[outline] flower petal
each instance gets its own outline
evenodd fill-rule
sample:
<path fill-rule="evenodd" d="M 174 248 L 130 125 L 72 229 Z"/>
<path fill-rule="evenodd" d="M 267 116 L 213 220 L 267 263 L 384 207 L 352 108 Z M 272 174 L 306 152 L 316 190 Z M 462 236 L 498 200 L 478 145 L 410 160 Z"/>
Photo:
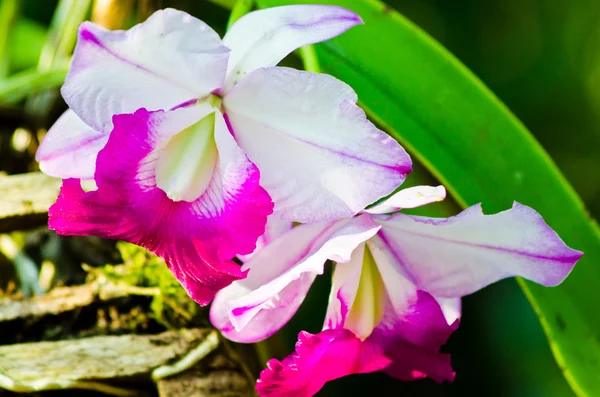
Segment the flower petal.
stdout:
<path fill-rule="evenodd" d="M 246 255 L 238 255 L 238 257 L 241 261 L 245 262 L 249 261 L 252 257 L 254 255 L 276 239 L 280 237 L 284 234 L 289 231 L 293 228 L 293 222 L 280 219 L 280 218 L 273 214 L 268 217 L 267 222 L 265 229 L 265 233 L 259 237 L 256 243 L 256 247 L 254 251 L 250 254 Z"/>
<path fill-rule="evenodd" d="M 267 215 L 273 210 L 268 194 L 258 185 L 259 173 L 233 141 L 220 114 L 215 115 L 215 139 L 219 153 L 219 162 L 212 181 L 203 195 L 193 202 L 173 202 L 156 185 L 154 170 L 162 148 L 172 136 L 198 121 L 203 113 L 197 109 L 182 109 L 171 112 L 148 112 L 142 108 L 135 113 L 115 116 L 113 120 L 115 126 L 105 147 L 98 155 L 95 179 L 98 189 L 84 194 L 78 180 L 65 180 L 57 201 L 49 211 L 49 227 L 64 235 L 91 235 L 128 241 L 144 247 L 164 258 L 171 270 L 193 299 L 206 305 L 218 290 L 244 275 L 239 266 L 229 259 L 238 253 L 247 253 L 253 251 L 256 238 L 263 233 Z"/>
<path fill-rule="evenodd" d="M 448 323 L 440 306 L 436 299 L 426 292 L 418 290 L 402 271 L 395 264 L 393 255 L 378 234 L 367 243 L 380 272 L 388 298 L 383 318 L 379 325 L 374 330 L 369 340 L 382 346 L 386 354 L 393 360 L 393 364 L 386 369 L 386 373 L 403 380 L 409 380 L 422 378 L 427 376 L 439 382 L 446 380 L 453 380 L 454 373 L 450 364 L 450 355 L 440 354 L 440 348 L 458 327 L 458 321 Z"/>
<path fill-rule="evenodd" d="M 428 377 L 438 382 L 453 381 L 455 374 L 451 366 L 450 355 L 440 353 L 440 347 L 445 344 L 450 335 L 458 328 L 458 322 L 449 325 L 435 299 L 425 292 L 417 291 L 407 311 L 400 314 L 391 309 L 387 311 L 382 321 L 366 341 L 381 346 L 385 354 L 392 360 L 392 364 L 385 369 L 386 373 L 398 379 L 405 380 L 412 380 Z M 390 308 L 393 303 L 389 303 Z"/>
<path fill-rule="evenodd" d="M 287 357 L 281 362 L 275 359 L 268 361 L 266 369 L 262 371 L 256 386 L 257 391 L 260 397 L 310 397 L 317 393 L 327 382 L 347 375 L 373 372 L 381 370 L 390 364 L 390 360 L 385 356 L 378 345 L 366 342 L 362 342 L 349 331 L 344 329 L 324 330 L 315 335 L 304 332 L 300 332 L 295 353 Z"/>
<path fill-rule="evenodd" d="M 405 208 L 414 208 L 434 202 L 444 201 L 446 194 L 445 188 L 441 186 L 434 187 L 432 186 L 416 186 L 404 189 L 403 189 L 389 198 L 376 205 L 365 210 L 365 212 L 372 214 L 382 214 L 395 212 Z"/>
<path fill-rule="evenodd" d="M 42 141 L 36 155 L 36 159 L 39 163 L 40 169 L 46 174 L 57 177 L 64 178 L 93 179 L 97 155 L 107 142 L 109 134 L 96 131 L 83 122 L 72 110 L 67 110 L 52 126 Z"/>
<path fill-rule="evenodd" d="M 434 297 L 440 306 L 442 310 L 448 324 L 450 325 L 454 323 L 461 318 L 462 306 L 461 298 L 436 298 Z"/>
<path fill-rule="evenodd" d="M 275 66 L 292 51 L 302 46 L 319 42 L 332 38 L 344 32 L 350 28 L 363 22 L 359 16 L 349 10 L 335 6 L 311 5 L 294 5 L 271 8 L 252 12 L 239 19 L 231 28 L 223 38 L 223 42 L 231 51 L 228 68 L 226 87 L 231 87 L 248 74 L 259 68 Z"/>
<path fill-rule="evenodd" d="M 302 222 L 315 222 L 350 217 L 369 204 L 390 193 L 402 183 L 411 169 L 411 159 L 398 143 L 367 120 L 363 111 L 355 105 L 356 95 L 349 86 L 330 76 L 277 67 L 257 70 L 242 81 L 224 98 L 224 106 L 237 142 L 261 171 L 261 183 L 273 198 L 276 214 L 282 218 Z"/>
<path fill-rule="evenodd" d="M 204 97 L 223 84 L 227 65 L 228 49 L 222 45 L 220 38 L 209 26 L 184 12 L 166 8 L 155 13 L 144 22 L 127 31 L 110 31 L 90 22 L 80 24 L 77 43 L 70 72 L 61 91 L 66 102 L 87 124 L 97 130 L 111 130 L 111 118 L 113 114 L 131 113 L 143 107 L 153 110 L 167 110 L 189 100 Z"/>
<path fill-rule="evenodd" d="M 378 236 L 394 255 L 394 262 L 418 288 L 428 292 L 437 298 L 456 298 L 472 293 L 502 278 L 520 276 L 543 285 L 552 286 L 561 283 L 569 273 L 583 253 L 570 249 L 533 209 L 515 202 L 512 209 L 493 215 L 484 215 L 479 204 L 471 207 L 454 217 L 442 219 L 408 216 L 400 213 L 389 216 L 376 216 L 375 220 L 383 226 Z"/>
<path fill-rule="evenodd" d="M 212 180 L 218 157 L 218 153 L 215 140 L 215 113 L 211 112 L 197 123 L 180 132 L 176 136 L 172 137 L 163 149 L 156 165 L 156 185 L 163 190 L 169 198 L 175 201 L 194 201 L 203 194 Z"/>
<path fill-rule="evenodd" d="M 324 328 L 334 328 L 343 327 L 351 331 L 363 341 L 367 338 L 382 319 L 386 300 L 386 291 L 379 270 L 369 250 L 363 242 L 353 252 L 350 262 L 346 264 L 337 264 L 334 272 L 332 289 Z"/>
<path fill-rule="evenodd" d="M 240 342 L 254 342 L 267 338 L 283 326 L 295 314 L 317 274 L 322 274 L 325 262 L 329 259 L 344 263 L 349 261 L 353 250 L 361 243 L 373 236 L 379 228 L 367 215 L 335 222 L 299 225 L 274 241 L 256 254 L 241 269 L 249 271 L 247 278 L 234 283 L 218 293 L 211 308 L 211 322 L 229 339 Z"/>

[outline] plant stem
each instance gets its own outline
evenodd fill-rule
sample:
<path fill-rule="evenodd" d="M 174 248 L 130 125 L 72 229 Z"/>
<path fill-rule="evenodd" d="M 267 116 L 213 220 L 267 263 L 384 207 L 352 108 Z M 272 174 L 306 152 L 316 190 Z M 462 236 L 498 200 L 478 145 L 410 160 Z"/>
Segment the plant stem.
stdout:
<path fill-rule="evenodd" d="M 21 0 L 3 0 L 0 4 L 0 80 L 5 78 L 8 74 L 10 70 L 10 42 L 11 32 L 15 23 L 18 18 L 21 5 Z"/>
<path fill-rule="evenodd" d="M 92 0 L 60 0 L 53 16 L 47 38 L 39 58 L 38 67 L 38 72 L 46 72 L 52 69 L 59 64 L 64 63 L 68 60 L 76 42 L 78 25 L 85 20 L 90 11 Z M 35 116 L 44 116 L 59 95 L 55 90 L 43 90 L 30 97 L 26 104 L 26 110 L 31 114 Z"/>
<path fill-rule="evenodd" d="M 242 17 L 247 14 L 251 11 L 254 5 L 254 0 L 237 0 L 233 6 L 227 25 L 227 30 L 229 30 L 234 23 Z"/>
<path fill-rule="evenodd" d="M 316 52 L 313 45 L 307 45 L 302 47 L 298 50 L 298 54 L 299 54 L 302 60 L 304 68 L 307 71 L 315 73 L 320 73 L 321 70 Z"/>
<path fill-rule="evenodd" d="M 50 88 L 55 88 L 63 84 L 65 78 L 68 71 L 68 66 L 63 65 L 43 72 L 37 70 L 37 68 L 24 71 L 0 82 L 0 104 L 5 105 L 12 105 L 16 104 L 29 95 Z"/>

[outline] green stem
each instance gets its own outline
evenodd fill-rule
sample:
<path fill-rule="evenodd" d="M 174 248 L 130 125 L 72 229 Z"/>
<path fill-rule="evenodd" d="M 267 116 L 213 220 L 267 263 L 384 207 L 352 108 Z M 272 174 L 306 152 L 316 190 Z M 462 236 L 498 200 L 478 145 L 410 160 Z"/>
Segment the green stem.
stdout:
<path fill-rule="evenodd" d="M 302 60 L 304 68 L 307 71 L 315 73 L 320 73 L 321 70 L 317 55 L 313 45 L 307 45 L 300 48 L 298 52 Z"/>
<path fill-rule="evenodd" d="M 209 0 L 209 1 L 222 7 L 230 10 L 234 7 L 236 0 Z"/>
<path fill-rule="evenodd" d="M 234 23 L 242 17 L 247 14 L 251 11 L 254 5 L 254 0 L 237 0 L 233 6 L 227 25 L 227 30 L 229 30 Z"/>
<path fill-rule="evenodd" d="M 18 18 L 19 12 L 22 4 L 21 0 L 3 0 L 0 4 L 0 79 L 4 78 L 8 75 L 10 66 L 9 58 L 10 48 L 10 42 L 11 32 L 15 23 Z"/>
<path fill-rule="evenodd" d="M 38 65 L 39 71 L 44 71 L 50 69 L 58 62 L 62 62 L 68 58 L 75 44 L 79 24 L 85 20 L 91 7 L 91 0 L 60 0 L 52 19 L 47 39 L 43 48 Z"/>
<path fill-rule="evenodd" d="M 12 105 L 16 104 L 32 93 L 36 93 L 47 89 L 59 87 L 63 83 L 68 71 L 68 66 L 62 65 L 49 70 L 42 72 L 35 69 L 29 69 L 0 82 L 0 104 L 7 105 Z"/>
<path fill-rule="evenodd" d="M 38 71 L 45 72 L 54 68 L 56 64 L 63 63 L 68 60 L 73 50 L 76 41 L 78 28 L 79 24 L 84 21 L 89 14 L 92 2 L 91 0 L 60 0 L 52 19 L 48 35 L 45 43 L 42 49 L 38 63 Z M 58 92 L 54 90 L 38 92 L 29 99 L 26 104 L 26 108 L 29 113 L 34 115 L 41 116 L 45 115 L 58 97 Z"/>

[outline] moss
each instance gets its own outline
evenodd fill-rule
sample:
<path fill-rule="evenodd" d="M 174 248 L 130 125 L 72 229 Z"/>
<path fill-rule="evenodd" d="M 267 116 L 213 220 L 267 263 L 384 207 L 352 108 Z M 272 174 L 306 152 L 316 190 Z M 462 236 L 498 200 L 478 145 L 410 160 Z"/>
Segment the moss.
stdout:
<path fill-rule="evenodd" d="M 197 316 L 201 309 L 197 303 L 192 300 L 171 273 L 162 259 L 142 248 L 132 244 L 118 241 L 117 246 L 123 260 L 123 264 L 115 265 L 108 265 L 98 268 L 89 268 L 90 277 L 95 278 L 101 275 L 114 282 L 121 283 L 131 287 L 130 294 L 135 295 L 145 295 L 152 296 L 151 310 L 155 319 L 167 328 L 180 328 L 197 323 Z"/>

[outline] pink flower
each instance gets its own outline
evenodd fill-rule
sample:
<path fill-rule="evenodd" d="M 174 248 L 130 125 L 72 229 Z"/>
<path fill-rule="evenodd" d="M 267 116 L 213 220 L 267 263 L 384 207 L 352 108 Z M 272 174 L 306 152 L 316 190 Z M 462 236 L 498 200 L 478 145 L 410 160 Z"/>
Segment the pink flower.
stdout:
<path fill-rule="evenodd" d="M 517 203 L 509 210 L 493 215 L 484 215 L 478 204 L 451 218 L 441 219 L 386 213 L 441 200 L 446 196 L 443 187 L 425 187 L 407 188 L 355 218 L 321 223 L 300 225 L 282 234 L 252 256 L 241 269 L 249 271 L 247 279 L 236 281 L 218 293 L 211 309 L 211 321 L 227 338 L 240 342 L 254 342 L 267 338 L 283 326 L 297 310 L 316 276 L 322 273 L 326 260 L 335 261 L 332 289 L 323 331 L 315 335 L 300 333 L 295 353 L 281 361 L 271 360 L 258 381 L 257 389 L 261 397 L 309 397 L 316 393 L 327 381 L 351 374 L 383 370 L 395 378 L 406 380 L 429 377 L 439 382 L 454 379 L 449 356 L 439 353 L 440 347 L 457 327 L 460 315 L 460 298 L 503 278 L 520 276 L 547 286 L 557 285 L 567 276 L 583 253 L 568 248 L 535 210 Z M 281 222 L 272 217 L 269 222 Z"/>
<path fill-rule="evenodd" d="M 330 76 L 274 66 L 299 46 L 329 39 L 362 22 L 356 14 L 339 7 L 307 5 L 280 7 L 254 12 L 240 19 L 222 39 L 207 25 L 185 13 L 171 9 L 156 12 L 147 21 L 127 31 L 109 31 L 89 22 L 81 24 L 72 66 L 61 92 L 70 108 L 50 130 L 36 154 L 42 171 L 66 179 L 56 204 L 51 208 L 49 227 L 64 235 L 94 235 L 134 242 L 162 256 L 189 294 L 201 304 L 207 304 L 219 289 L 246 275 L 230 258 L 253 252 L 257 238 L 263 234 L 267 216 L 274 211 L 279 218 L 302 222 L 319 222 L 351 217 L 401 184 L 411 169 L 411 160 L 402 147 L 368 121 L 356 102 L 357 96 L 349 86 Z M 84 193 L 78 179 L 95 179 L 98 190 Z"/>

